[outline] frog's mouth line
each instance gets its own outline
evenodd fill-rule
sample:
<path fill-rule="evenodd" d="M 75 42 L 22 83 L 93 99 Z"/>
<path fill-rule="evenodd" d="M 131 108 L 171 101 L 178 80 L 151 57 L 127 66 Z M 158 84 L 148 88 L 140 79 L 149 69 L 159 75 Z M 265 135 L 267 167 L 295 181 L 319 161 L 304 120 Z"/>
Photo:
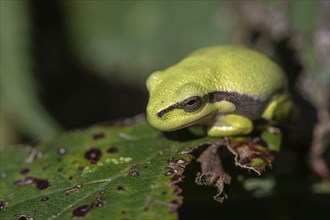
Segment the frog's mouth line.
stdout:
<path fill-rule="evenodd" d="M 183 125 L 175 127 L 175 128 L 169 129 L 166 131 L 173 131 L 185 128 L 190 126 L 201 120 L 202 120 L 212 115 L 212 112 L 208 114 L 197 119 Z"/>

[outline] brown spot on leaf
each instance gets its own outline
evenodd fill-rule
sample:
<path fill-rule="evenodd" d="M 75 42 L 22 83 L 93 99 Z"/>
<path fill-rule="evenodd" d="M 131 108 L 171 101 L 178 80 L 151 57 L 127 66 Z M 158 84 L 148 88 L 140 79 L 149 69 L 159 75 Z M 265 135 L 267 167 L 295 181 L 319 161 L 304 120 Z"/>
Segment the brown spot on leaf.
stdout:
<path fill-rule="evenodd" d="M 8 204 L 8 202 L 6 200 L 2 199 L 0 199 L 0 210 L 5 209 L 5 208 Z"/>
<path fill-rule="evenodd" d="M 73 176 L 69 176 L 68 179 L 68 180 L 72 180 L 74 177 Z"/>
<path fill-rule="evenodd" d="M 83 205 L 73 210 L 73 213 L 72 213 L 74 217 L 83 217 L 89 212 L 93 209 L 98 207 L 102 207 L 104 205 L 104 201 L 103 198 L 99 197 L 97 197 L 92 203 L 87 205 Z"/>
<path fill-rule="evenodd" d="M 15 181 L 14 184 L 18 186 L 24 186 L 32 184 L 36 184 L 36 187 L 41 190 L 47 189 L 50 185 L 50 182 L 46 179 L 40 179 L 33 177 L 32 177 L 29 176 L 24 179 Z"/>
<path fill-rule="evenodd" d="M 116 189 L 119 191 L 126 191 L 126 190 L 123 186 L 119 185 L 119 187 L 118 185 Z"/>
<path fill-rule="evenodd" d="M 49 181 L 45 179 L 39 179 L 38 181 L 37 179 L 36 186 L 37 188 L 41 190 L 47 189 L 50 185 Z"/>
<path fill-rule="evenodd" d="M 93 134 L 92 139 L 95 140 L 101 139 L 105 137 L 105 134 L 103 133 L 95 133 L 97 134 Z"/>
<path fill-rule="evenodd" d="M 83 186 L 83 184 L 78 184 L 73 187 L 66 190 L 65 191 L 64 193 L 66 196 L 72 193 L 73 192 L 80 190 Z"/>
<path fill-rule="evenodd" d="M 86 168 L 83 166 L 79 166 L 78 169 L 80 171 L 82 171 Z"/>
<path fill-rule="evenodd" d="M 66 154 L 67 154 L 68 150 L 67 152 L 67 148 L 63 147 L 59 147 L 61 148 L 58 148 L 57 153 L 58 155 L 63 156 Z"/>
<path fill-rule="evenodd" d="M 85 205 L 81 206 L 73 210 L 73 216 L 77 217 L 81 217 L 85 216 L 91 209 L 91 206 L 89 205 Z"/>
<path fill-rule="evenodd" d="M 119 151 L 120 150 L 116 147 L 109 147 L 107 150 L 107 152 L 111 154 L 118 153 Z"/>
<path fill-rule="evenodd" d="M 49 197 L 45 196 L 47 197 L 43 197 L 40 201 L 44 201 L 42 202 L 49 200 Z"/>
<path fill-rule="evenodd" d="M 20 170 L 20 174 L 25 175 L 29 173 L 30 171 L 30 169 L 26 168 L 24 168 Z"/>
<path fill-rule="evenodd" d="M 134 172 L 130 172 L 129 175 L 135 177 L 140 176 L 140 173 L 137 171 L 132 171 Z"/>
<path fill-rule="evenodd" d="M 92 163 L 92 164 L 96 164 L 100 159 L 102 155 L 102 153 L 99 149 L 95 148 L 91 148 L 91 149 L 85 152 L 85 159 L 86 159 Z"/>

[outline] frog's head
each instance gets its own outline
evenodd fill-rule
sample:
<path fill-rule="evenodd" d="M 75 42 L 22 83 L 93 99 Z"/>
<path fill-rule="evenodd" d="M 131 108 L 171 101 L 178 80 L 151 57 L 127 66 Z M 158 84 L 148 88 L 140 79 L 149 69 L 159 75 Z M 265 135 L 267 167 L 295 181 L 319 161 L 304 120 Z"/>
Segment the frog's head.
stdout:
<path fill-rule="evenodd" d="M 192 77 L 187 77 L 180 74 L 162 74 L 165 72 L 158 72 L 149 76 L 147 82 L 147 86 L 150 95 L 147 110 L 147 118 L 149 123 L 154 127 L 163 131 L 171 131 L 187 127 L 211 116 L 215 111 L 213 106 L 208 102 L 207 91 L 202 87 L 204 86 Z"/>

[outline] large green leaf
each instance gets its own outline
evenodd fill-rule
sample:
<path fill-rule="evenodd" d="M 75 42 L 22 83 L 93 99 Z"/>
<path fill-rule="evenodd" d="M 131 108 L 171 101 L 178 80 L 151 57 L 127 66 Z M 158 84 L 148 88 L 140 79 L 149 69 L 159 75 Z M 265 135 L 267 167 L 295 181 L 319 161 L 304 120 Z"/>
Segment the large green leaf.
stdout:
<path fill-rule="evenodd" d="M 175 184 L 183 179 L 182 173 L 193 157 L 188 152 L 203 144 L 216 146 L 227 142 L 222 139 L 200 138 L 181 141 L 174 137 L 170 137 L 154 129 L 147 124 L 142 116 L 132 119 L 128 119 L 109 125 L 97 125 L 84 130 L 77 130 L 64 134 L 56 139 L 34 146 L 19 146 L 5 150 L 1 154 L 1 172 L 0 215 L 1 219 L 31 218 L 36 219 L 71 219 L 77 217 L 89 219 L 177 219 L 177 214 L 176 210 L 182 202 L 182 198 L 178 195 L 180 190 Z M 223 186 L 221 173 L 214 173 L 219 179 L 220 185 L 204 180 L 199 183 L 217 187 L 220 192 Z M 202 172 L 212 175 L 214 168 L 208 169 L 210 161 L 200 160 L 203 166 Z M 269 158 L 265 158 L 264 164 L 266 167 Z M 215 153 L 213 155 L 214 161 L 218 160 Z M 263 156 L 259 161 L 258 167 L 262 162 Z M 259 148 L 266 147 L 263 143 Z"/>
<path fill-rule="evenodd" d="M 175 142 L 161 136 L 161 134 L 147 125 L 144 121 L 129 126 L 115 125 L 111 127 L 101 125 L 92 127 L 84 131 L 80 130 L 65 134 L 54 140 L 35 147 L 17 146 L 1 153 L 1 198 L 2 202 L 1 219 L 14 219 L 22 216 L 38 219 L 49 219 L 57 217 L 61 219 L 69 219 L 73 216 L 83 216 L 87 219 L 149 219 L 173 219 L 177 216 L 175 210 L 181 202 L 181 198 L 173 191 L 177 191 L 176 187 L 171 187 L 173 181 L 180 179 L 180 171 L 174 177 L 170 171 L 174 169 L 166 167 L 178 159 L 183 167 L 188 163 L 189 157 L 178 153 L 179 149 L 198 144 L 198 142 Z M 130 124 L 133 120 L 128 120 L 123 122 Z"/>

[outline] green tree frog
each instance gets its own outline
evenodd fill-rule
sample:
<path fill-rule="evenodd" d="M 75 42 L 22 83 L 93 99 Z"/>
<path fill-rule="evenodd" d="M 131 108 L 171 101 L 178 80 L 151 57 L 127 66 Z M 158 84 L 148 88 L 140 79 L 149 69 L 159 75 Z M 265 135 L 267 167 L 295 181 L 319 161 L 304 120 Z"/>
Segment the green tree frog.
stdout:
<path fill-rule="evenodd" d="M 153 126 L 163 131 L 171 131 L 192 126 L 201 126 L 205 128 L 208 136 L 218 137 L 250 134 L 253 129 L 253 121 L 260 118 L 275 122 L 279 118 L 285 116 L 291 107 L 291 103 L 286 90 L 287 80 L 279 66 L 266 56 L 254 50 L 238 45 L 225 45 L 204 48 L 196 51 L 175 65 L 161 71 L 156 71 L 149 76 L 146 83 L 149 94 L 149 101 L 147 107 L 147 120 Z"/>

